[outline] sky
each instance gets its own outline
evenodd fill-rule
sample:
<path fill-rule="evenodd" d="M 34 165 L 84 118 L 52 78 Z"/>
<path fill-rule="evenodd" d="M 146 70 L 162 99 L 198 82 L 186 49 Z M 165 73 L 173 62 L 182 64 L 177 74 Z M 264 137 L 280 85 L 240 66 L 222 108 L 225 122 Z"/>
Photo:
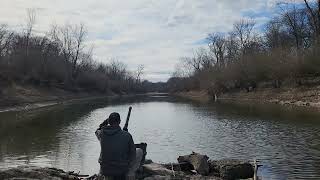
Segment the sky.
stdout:
<path fill-rule="evenodd" d="M 264 24 L 275 13 L 274 8 L 277 0 L 1 0 L 0 13 L 0 24 L 7 24 L 12 28 L 16 30 L 21 30 L 25 26 L 26 20 L 27 9 L 35 9 L 36 15 L 36 20 L 35 29 L 39 32 L 47 32 L 52 24 L 62 25 L 65 24 L 85 24 L 88 31 L 87 44 L 94 47 L 93 53 L 96 60 L 100 62 L 110 62 L 111 59 L 116 59 L 126 64 L 128 68 L 133 71 L 137 69 L 140 64 L 144 65 L 144 73 L 143 78 L 153 82 L 166 81 L 170 76 L 174 70 L 175 65 L 179 62 L 180 57 L 192 55 L 193 51 L 202 46 L 206 46 L 204 41 L 208 33 L 215 32 L 226 32 L 232 29 L 232 24 L 242 18 L 254 18 L 258 26 Z"/>

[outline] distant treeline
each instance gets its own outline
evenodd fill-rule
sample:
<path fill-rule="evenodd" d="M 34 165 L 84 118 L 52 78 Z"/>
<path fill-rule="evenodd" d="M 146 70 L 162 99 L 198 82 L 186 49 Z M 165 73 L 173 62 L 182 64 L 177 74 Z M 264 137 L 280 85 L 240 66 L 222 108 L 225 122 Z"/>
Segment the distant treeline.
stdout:
<path fill-rule="evenodd" d="M 35 13 L 31 9 L 28 13 L 26 26 L 22 32 L 10 31 L 7 25 L 0 25 L 0 86 L 7 86 L 14 83 L 27 84 L 38 86 L 56 87 L 74 91 L 97 91 L 103 93 L 113 92 L 118 93 L 139 92 L 144 91 L 141 86 L 140 77 L 143 70 L 143 66 L 139 67 L 137 72 L 129 72 L 124 64 L 117 61 L 113 61 L 108 64 L 99 63 L 92 58 L 92 48 L 88 47 L 86 43 L 87 31 L 84 25 L 76 25 L 52 26 L 50 30 L 42 35 L 37 35 L 34 29 L 35 19 Z"/>
<path fill-rule="evenodd" d="M 231 32 L 225 33 L 212 33 L 207 36 L 208 44 L 208 48 L 201 48 L 194 52 L 194 56 L 182 58 L 182 62 L 177 65 L 176 70 L 172 77 L 168 81 L 169 90 L 174 91 L 180 91 L 200 89 L 205 89 L 214 94 L 216 94 L 238 89 L 244 89 L 250 91 L 262 84 L 269 87 L 279 88 L 284 85 L 284 82 L 289 82 L 298 86 L 303 84 L 302 78 L 312 78 L 320 76 L 320 0 L 310 2 L 306 1 L 298 4 L 294 3 L 278 4 L 280 14 L 274 17 L 265 25 L 262 33 L 256 30 L 254 20 L 247 19 L 243 19 L 235 23 Z"/>

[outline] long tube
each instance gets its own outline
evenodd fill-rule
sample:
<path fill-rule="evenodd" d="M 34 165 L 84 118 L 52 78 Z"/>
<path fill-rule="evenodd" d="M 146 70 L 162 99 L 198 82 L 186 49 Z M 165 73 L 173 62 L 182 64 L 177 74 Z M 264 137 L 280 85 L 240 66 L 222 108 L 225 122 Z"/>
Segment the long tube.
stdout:
<path fill-rule="evenodd" d="M 125 126 L 124 124 L 123 130 L 128 132 L 128 126 L 131 113 L 132 108 L 130 105 L 129 110 L 127 116 Z"/>

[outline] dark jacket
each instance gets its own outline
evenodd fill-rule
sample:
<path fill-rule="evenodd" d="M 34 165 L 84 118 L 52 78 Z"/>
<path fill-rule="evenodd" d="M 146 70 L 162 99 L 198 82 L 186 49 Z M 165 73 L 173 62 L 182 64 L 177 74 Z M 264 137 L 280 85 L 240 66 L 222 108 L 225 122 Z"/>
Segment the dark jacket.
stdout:
<path fill-rule="evenodd" d="M 101 151 L 99 159 L 100 167 L 100 173 L 106 176 L 116 176 L 125 174 L 128 170 L 130 163 L 135 159 L 136 151 L 134 143 L 131 134 L 127 132 L 122 130 L 119 126 L 115 127 L 109 126 L 103 126 L 96 131 L 96 135 L 100 142 L 101 147 Z"/>

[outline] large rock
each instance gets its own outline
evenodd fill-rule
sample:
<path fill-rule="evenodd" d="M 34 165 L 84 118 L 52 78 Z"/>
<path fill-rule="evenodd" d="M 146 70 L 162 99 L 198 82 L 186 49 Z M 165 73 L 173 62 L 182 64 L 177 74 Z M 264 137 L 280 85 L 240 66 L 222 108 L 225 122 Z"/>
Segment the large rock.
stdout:
<path fill-rule="evenodd" d="M 190 163 L 197 172 L 202 175 L 208 175 L 209 173 L 209 168 L 208 159 L 209 159 L 206 155 L 202 155 L 194 152 L 192 154 L 183 156 L 179 156 L 178 158 L 178 162 L 181 163 Z"/>
<path fill-rule="evenodd" d="M 233 180 L 236 179 L 243 179 L 252 178 L 254 175 L 254 168 L 252 164 L 248 162 L 244 161 L 229 159 L 225 159 L 223 160 L 213 161 L 209 161 L 210 167 L 210 173 L 213 175 L 221 177 L 223 179 Z"/>

